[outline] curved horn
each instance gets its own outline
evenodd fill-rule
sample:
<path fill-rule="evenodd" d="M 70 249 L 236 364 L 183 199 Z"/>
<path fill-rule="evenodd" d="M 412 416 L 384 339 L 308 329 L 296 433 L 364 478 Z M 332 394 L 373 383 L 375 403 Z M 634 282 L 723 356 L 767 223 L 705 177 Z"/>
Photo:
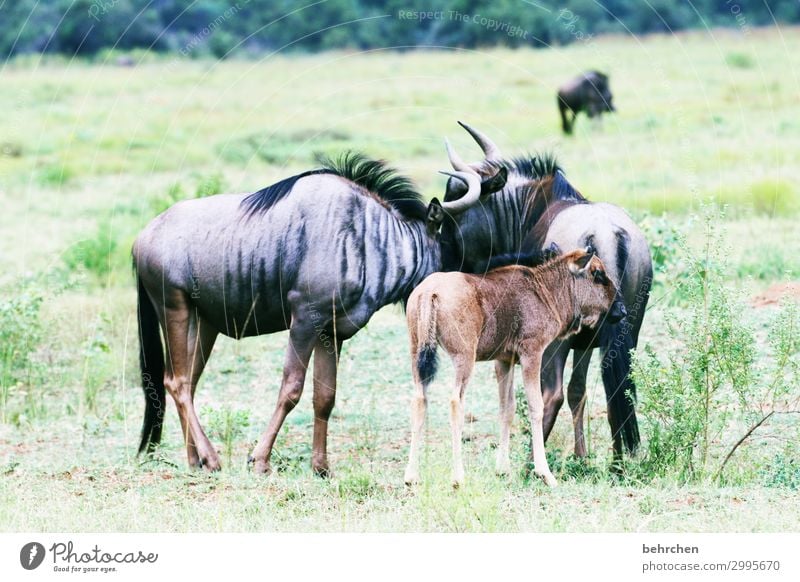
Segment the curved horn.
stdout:
<path fill-rule="evenodd" d="M 445 137 L 445 144 L 449 160 L 454 170 L 460 172 L 473 173 L 477 175 L 477 172 L 466 163 L 458 154 L 447 139 Z"/>
<path fill-rule="evenodd" d="M 502 155 L 496 144 L 485 134 L 463 122 L 459 121 L 458 122 L 473 138 L 481 148 L 484 153 L 486 161 L 497 161 L 502 159 Z"/>
<path fill-rule="evenodd" d="M 457 171 L 453 172 L 445 171 L 440 171 L 441 174 L 449 176 L 462 181 L 468 186 L 468 190 L 462 197 L 457 200 L 442 203 L 442 208 L 450 214 L 457 214 L 465 211 L 474 205 L 479 201 L 481 190 L 481 181 L 479 175 L 473 171 Z M 457 164 L 453 163 L 454 167 Z"/>

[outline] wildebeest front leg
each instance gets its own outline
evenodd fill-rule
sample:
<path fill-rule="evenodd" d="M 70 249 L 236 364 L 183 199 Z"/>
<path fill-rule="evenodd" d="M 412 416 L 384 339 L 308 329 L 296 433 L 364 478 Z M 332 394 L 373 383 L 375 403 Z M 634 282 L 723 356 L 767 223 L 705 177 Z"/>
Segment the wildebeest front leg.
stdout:
<path fill-rule="evenodd" d="M 314 420 L 312 467 L 313 473 L 326 478 L 329 474 L 329 466 L 327 456 L 327 440 L 328 422 L 335 403 L 338 361 L 342 343 L 336 344 L 331 341 L 322 341 L 318 340 L 314 352 L 313 394 Z"/>
<path fill-rule="evenodd" d="M 510 433 L 515 411 L 514 374 L 514 363 L 497 360 L 495 364 L 495 372 L 498 384 L 500 411 L 500 437 L 496 459 L 496 472 L 501 475 L 506 475 L 510 473 Z"/>
<path fill-rule="evenodd" d="M 520 360 L 522 365 L 524 386 L 529 410 L 529 416 L 531 424 L 532 442 L 532 453 L 534 464 L 534 473 L 539 476 L 551 487 L 555 487 L 557 483 L 549 468 L 545 452 L 543 430 L 542 424 L 544 407 L 540 383 L 542 349 L 538 347 L 523 347 L 523 352 Z"/>
<path fill-rule="evenodd" d="M 573 370 L 567 390 L 568 402 L 572 413 L 575 439 L 574 450 L 576 457 L 584 458 L 587 453 L 584 432 L 584 415 L 586 400 L 586 381 L 592 350 L 575 350 L 573 356 Z"/>
<path fill-rule="evenodd" d="M 474 365 L 474 352 L 468 356 L 459 355 L 454 358 L 454 363 L 456 371 L 456 377 L 450 401 L 450 417 L 453 457 L 453 466 L 452 481 L 454 487 L 458 487 L 464 482 L 464 472 L 462 446 L 462 440 L 464 420 L 464 407 L 465 393 Z"/>
<path fill-rule="evenodd" d="M 286 354 L 282 382 L 277 404 L 267 428 L 260 439 L 249 460 L 253 465 L 253 470 L 257 473 L 267 474 L 271 473 L 270 456 L 276 438 L 288 413 L 296 406 L 302 394 L 304 382 L 310 358 L 316 342 L 316 335 L 312 326 L 303 326 L 293 323 L 289 335 L 289 344 Z"/>

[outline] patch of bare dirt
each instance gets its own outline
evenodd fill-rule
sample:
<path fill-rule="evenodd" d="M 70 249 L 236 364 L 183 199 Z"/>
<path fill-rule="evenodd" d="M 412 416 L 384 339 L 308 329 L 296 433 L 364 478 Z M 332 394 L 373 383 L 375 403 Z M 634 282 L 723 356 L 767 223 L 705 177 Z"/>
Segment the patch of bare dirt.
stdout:
<path fill-rule="evenodd" d="M 780 304 L 783 300 L 788 299 L 794 301 L 800 301 L 800 281 L 793 281 L 795 282 L 776 283 L 763 292 L 755 296 L 751 300 L 751 305 L 757 308 Z"/>

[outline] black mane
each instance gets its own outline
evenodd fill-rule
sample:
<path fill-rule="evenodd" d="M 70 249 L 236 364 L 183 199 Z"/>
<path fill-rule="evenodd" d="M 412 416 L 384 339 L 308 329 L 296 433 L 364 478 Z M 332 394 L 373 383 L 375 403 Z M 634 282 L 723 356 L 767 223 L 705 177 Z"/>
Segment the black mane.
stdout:
<path fill-rule="evenodd" d="M 538 179 L 554 176 L 558 173 L 563 173 L 563 170 L 558 163 L 554 154 L 549 153 L 538 155 L 529 155 L 516 157 L 504 162 L 504 163 L 509 170 L 532 179 Z"/>
<path fill-rule="evenodd" d="M 264 188 L 245 197 L 241 204 L 245 209 L 246 214 L 250 216 L 261 213 L 264 213 L 287 195 L 293 188 L 298 180 L 308 176 L 334 173 L 327 169 L 323 168 L 304 172 L 280 181 L 274 184 Z"/>
<path fill-rule="evenodd" d="M 586 200 L 568 181 L 562 168 L 559 164 L 554 154 L 550 153 L 542 154 L 529 154 L 499 161 L 487 162 L 496 169 L 504 168 L 511 172 L 533 180 L 541 180 L 552 177 L 549 200 L 570 200 L 582 202 Z"/>
<path fill-rule="evenodd" d="M 320 168 L 302 173 L 283 180 L 247 196 L 242 202 L 248 215 L 265 212 L 290 193 L 298 180 L 308 176 L 324 174 L 336 175 L 351 181 L 369 192 L 399 212 L 406 219 L 425 220 L 427 208 L 410 180 L 399 174 L 384 161 L 371 159 L 360 152 L 346 152 L 335 158 L 319 158 Z"/>
<path fill-rule="evenodd" d="M 427 207 L 423 202 L 420 193 L 416 191 L 412 182 L 406 177 L 401 175 L 384 161 L 371 159 L 361 153 L 349 151 L 342 154 L 336 158 L 320 158 L 321 165 L 329 172 L 347 179 L 353 182 L 377 196 L 407 219 L 425 220 Z"/>

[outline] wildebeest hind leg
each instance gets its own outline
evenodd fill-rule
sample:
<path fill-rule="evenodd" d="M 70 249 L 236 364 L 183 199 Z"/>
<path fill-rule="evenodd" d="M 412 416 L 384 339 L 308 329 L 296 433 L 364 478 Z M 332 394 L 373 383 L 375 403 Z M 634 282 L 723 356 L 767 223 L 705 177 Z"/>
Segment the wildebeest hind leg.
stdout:
<path fill-rule="evenodd" d="M 165 307 L 164 314 L 167 348 L 165 387 L 176 403 L 186 444 L 188 461 L 191 466 L 202 467 L 212 471 L 220 468 L 219 457 L 202 429 L 194 407 L 193 399 L 196 386 L 215 341 L 218 332 L 203 321 L 192 310 L 184 296 L 171 298 L 169 307 Z"/>
<path fill-rule="evenodd" d="M 317 339 L 313 326 L 300 325 L 296 319 L 291 326 L 289 337 L 289 344 L 286 354 L 282 382 L 277 404 L 266 430 L 262 435 L 249 461 L 253 464 L 253 470 L 257 473 L 267 474 L 271 473 L 270 457 L 276 437 L 286 417 L 296 405 L 301 397 L 308 365 Z"/>
<path fill-rule="evenodd" d="M 584 458 L 587 453 L 584 432 L 584 415 L 586 400 L 586 381 L 592 350 L 575 350 L 573 357 L 573 370 L 567 390 L 568 402 L 572 413 L 575 439 L 574 451 L 576 457 Z"/>
<path fill-rule="evenodd" d="M 329 474 L 329 466 L 327 456 L 327 440 L 328 422 L 335 403 L 335 399 L 338 361 L 342 343 L 335 344 L 333 340 L 318 340 L 314 352 L 313 394 L 314 420 L 312 467 L 313 473 L 326 478 Z"/>
<path fill-rule="evenodd" d="M 474 367 L 474 347 L 469 355 L 460 354 L 453 357 L 456 374 L 455 383 L 451 393 L 450 406 L 450 418 L 452 442 L 453 464 L 452 482 L 454 487 L 459 487 L 464 481 L 464 471 L 462 449 L 462 438 L 464 422 L 464 410 L 465 392 Z"/>

